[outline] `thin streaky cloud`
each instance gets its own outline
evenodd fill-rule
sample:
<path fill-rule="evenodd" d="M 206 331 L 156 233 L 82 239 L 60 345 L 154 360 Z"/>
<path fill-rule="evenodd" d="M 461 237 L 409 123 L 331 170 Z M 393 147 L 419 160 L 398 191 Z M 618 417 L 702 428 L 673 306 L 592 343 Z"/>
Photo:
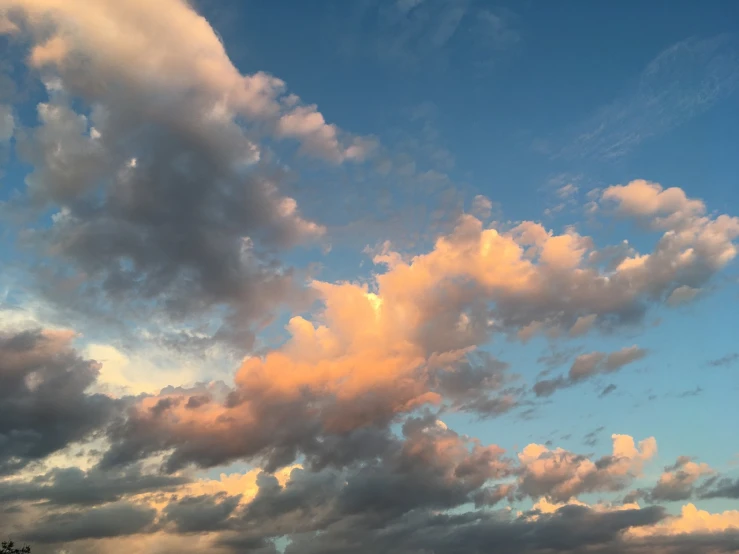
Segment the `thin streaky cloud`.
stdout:
<path fill-rule="evenodd" d="M 739 86 L 739 51 L 736 38 L 727 34 L 706 39 L 690 38 L 672 45 L 654 58 L 643 71 L 632 91 L 597 110 L 593 115 L 574 127 L 563 138 L 565 146 L 561 148 L 546 148 L 553 157 L 569 159 L 588 158 L 603 160 L 622 158 L 648 140 L 664 134 L 695 117 L 700 115 L 734 94 Z"/>

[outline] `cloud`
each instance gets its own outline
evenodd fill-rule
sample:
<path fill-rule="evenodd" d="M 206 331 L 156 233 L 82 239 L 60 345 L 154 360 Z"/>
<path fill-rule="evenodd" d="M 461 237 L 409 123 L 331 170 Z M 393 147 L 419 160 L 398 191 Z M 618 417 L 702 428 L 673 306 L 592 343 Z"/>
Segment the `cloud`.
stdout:
<path fill-rule="evenodd" d="M 632 529 L 628 531 L 628 535 L 639 537 L 649 536 L 680 535 L 717 533 L 729 531 L 739 531 L 739 511 L 730 510 L 720 513 L 711 513 L 697 508 L 692 504 L 683 505 L 680 516 L 669 518 L 656 525 L 639 529 Z M 733 542 L 734 548 L 738 543 L 738 537 L 735 533 Z"/>
<path fill-rule="evenodd" d="M 120 502 L 77 512 L 67 512 L 49 515 L 37 523 L 35 527 L 24 531 L 23 535 L 27 540 L 40 543 L 50 543 L 67 542 L 91 538 L 104 538 L 135 534 L 141 532 L 148 526 L 152 524 L 156 515 L 156 510 L 124 502 Z"/>
<path fill-rule="evenodd" d="M 615 542 L 622 530 L 635 526 L 648 525 L 662 518 L 660 510 L 654 508 L 597 514 L 588 508 L 574 506 L 564 508 L 555 513 L 533 521 L 504 514 L 484 512 L 479 513 L 441 514 L 424 513 L 406 516 L 384 531 L 372 531 L 370 527 L 356 525 L 344 532 L 338 529 L 325 533 L 301 536 L 289 545 L 286 552 L 292 554 L 298 552 L 311 553 L 335 551 L 353 551 L 361 554 L 375 552 L 379 549 L 390 554 L 431 551 L 441 554 L 450 554 L 461 550 L 467 552 L 482 552 L 494 544 L 497 551 L 505 554 L 538 552 L 545 548 L 574 552 L 596 546 L 603 546 Z"/>
<path fill-rule="evenodd" d="M 483 220 L 489 218 L 492 213 L 493 205 L 492 201 L 488 198 L 482 195 L 476 195 L 473 200 L 471 209 L 471 213 L 477 217 Z"/>
<path fill-rule="evenodd" d="M 599 426 L 599 427 L 590 432 L 585 435 L 583 440 L 584 444 L 589 446 L 593 446 L 597 443 L 598 439 L 597 437 L 599 433 L 600 433 L 606 428 L 603 426 Z"/>
<path fill-rule="evenodd" d="M 698 497 L 707 499 L 714 498 L 722 498 L 739 499 L 739 479 L 724 478 L 709 479 L 708 481 L 698 488 Z"/>
<path fill-rule="evenodd" d="M 659 185 L 633 181 L 630 185 L 610 187 L 603 192 L 604 202 L 619 217 L 653 217 L 652 226 L 665 232 L 651 254 L 631 254 L 609 269 L 587 261 L 596 250 L 592 240 L 571 229 L 557 236 L 538 224 L 526 221 L 507 231 L 488 228 L 471 215 L 462 215 L 454 231 L 439 237 L 429 252 L 408 257 L 387 246 L 374 256 L 375 263 L 387 269 L 366 283 L 313 281 L 311 287 L 321 305 L 311 318 L 296 315 L 286 324 L 290 337 L 282 346 L 245 359 L 235 377 L 235 387 L 210 397 L 210 402 L 189 406 L 189 397 L 204 394 L 200 389 L 164 391 L 157 397 L 143 398 L 112 431 L 113 448 L 106 456 L 106 463 L 120 463 L 165 450 L 170 452 L 169 470 L 193 463 L 209 467 L 239 458 L 266 457 L 270 468 L 292 463 L 300 453 L 323 450 L 318 437 L 347 436 L 361 428 L 383 428 L 396 419 L 424 405 L 448 406 L 489 415 L 503 413 L 518 405 L 522 392 L 492 359 L 477 358 L 476 349 L 497 333 L 524 336 L 539 332 L 555 333 L 569 330 L 585 317 L 592 320 L 592 328 L 611 329 L 641 321 L 651 303 L 664 303 L 670 292 L 679 286 L 706 282 L 735 256 L 739 219 L 721 215 L 714 218 L 703 216 L 704 203 L 687 198 L 681 191 L 662 196 Z M 646 355 L 643 349 L 633 346 L 611 353 L 593 352 L 577 357 L 567 376 L 535 384 L 539 397 L 591 377 L 612 372 Z M 653 200 L 635 205 L 633 197 L 643 195 Z"/>
<path fill-rule="evenodd" d="M 8 502 L 21 500 L 34 501 L 42 500 L 54 505 L 72 505 L 89 506 L 118 501 L 125 496 L 148 492 L 173 490 L 189 480 L 182 476 L 170 476 L 144 472 L 140 466 L 134 465 L 120 471 L 101 471 L 95 468 L 85 471 L 77 467 L 54 468 L 45 474 L 34 476 L 30 481 L 18 479 L 0 481 L 0 502 Z"/>
<path fill-rule="evenodd" d="M 720 367 L 729 366 L 736 362 L 739 358 L 739 353 L 732 353 L 715 359 L 709 360 L 708 365 L 715 367 Z"/>
<path fill-rule="evenodd" d="M 354 142 L 345 147 L 338 139 L 339 131 L 334 125 L 327 124 L 315 107 L 302 105 L 296 95 L 285 95 L 285 82 L 266 74 L 242 75 L 230 60 L 218 36 L 209 23 L 186 3 L 180 0 L 169 0 L 154 7 L 140 4 L 123 6 L 113 1 L 98 2 L 93 8 L 77 3 L 61 3 L 54 0 L 15 0 L 6 2 L 6 8 L 34 38 L 29 61 L 33 67 L 46 69 L 50 66 L 59 71 L 64 86 L 100 101 L 101 90 L 93 90 L 93 78 L 120 83 L 142 100 L 161 103 L 160 107 L 167 108 L 162 99 L 175 100 L 177 111 L 188 105 L 188 101 L 196 103 L 203 115 L 225 123 L 238 115 L 264 123 L 278 135 L 300 139 L 304 147 L 333 161 L 360 159 L 363 147 Z M 50 32 L 44 26 L 44 17 L 54 25 Z M 164 13 L 171 15 L 162 26 Z M 191 40 L 183 43 L 181 36 L 189 36 Z M 109 28 L 120 32 L 105 32 Z"/>
<path fill-rule="evenodd" d="M 713 469 L 706 463 L 697 463 L 688 457 L 682 456 L 677 459 L 675 464 L 666 468 L 655 487 L 649 491 L 648 496 L 651 501 L 673 501 L 686 500 L 692 497 L 696 482 L 703 477 L 715 474 Z"/>
<path fill-rule="evenodd" d="M 665 133 L 700 115 L 732 95 L 738 87 L 739 50 L 734 36 L 723 35 L 704 39 L 694 37 L 674 44 L 657 55 L 643 70 L 635 87 L 627 94 L 602 107 L 586 120 L 572 128 L 564 140 L 567 144 L 564 148 L 551 152 L 555 157 L 613 159 L 622 157 L 649 140 Z"/>
<path fill-rule="evenodd" d="M 522 468 L 518 484 L 518 492 L 535 498 L 543 497 L 558 502 L 566 502 L 572 498 L 587 492 L 600 492 L 624 490 L 634 478 L 640 475 L 644 464 L 656 454 L 657 446 L 654 438 L 645 439 L 636 446 L 633 438 L 627 435 L 612 435 L 613 445 L 613 453 L 594 462 L 587 458 L 559 448 L 552 450 L 543 445 L 531 444 L 525 447 L 518 455 Z"/>
<path fill-rule="evenodd" d="M 226 520 L 239 504 L 240 497 L 222 495 L 208 496 L 204 495 L 195 497 L 189 496 L 168 504 L 164 511 L 164 521 L 174 523 L 178 532 L 183 533 L 194 533 L 222 529 Z"/>
<path fill-rule="evenodd" d="M 537 396 L 549 396 L 557 390 L 575 385 L 596 375 L 612 373 L 633 362 L 643 358 L 647 354 L 646 350 L 633 345 L 608 354 L 601 352 L 593 352 L 579 355 L 574 361 L 566 377 L 561 376 L 553 379 L 541 380 L 534 384 L 533 390 Z M 601 395 L 609 394 L 604 391 Z"/>
<path fill-rule="evenodd" d="M 72 443 L 85 439 L 104 425 L 116 410 L 116 401 L 102 394 L 89 394 L 85 391 L 95 380 L 99 372 L 99 366 L 95 361 L 83 359 L 71 346 L 74 335 L 71 331 L 43 330 L 0 331 L 0 473 L 18 470 L 33 460 L 40 460 Z"/>
<path fill-rule="evenodd" d="M 0 144 L 9 141 L 13 135 L 15 128 L 15 120 L 11 106 L 0 104 Z"/>
<path fill-rule="evenodd" d="M 689 302 L 695 298 L 701 291 L 698 289 L 687 286 L 682 286 L 677 288 L 671 293 L 667 299 L 667 304 L 671 306 L 678 306 Z"/>
<path fill-rule="evenodd" d="M 416 70 L 420 67 L 449 69 L 458 54 L 458 49 L 463 49 L 468 61 L 478 67 L 487 68 L 505 58 L 503 54 L 511 53 L 522 41 L 519 22 L 515 13 L 504 8 L 489 6 L 467 0 L 448 2 L 440 0 L 408 1 L 398 2 L 366 2 L 349 5 L 339 21 L 342 27 L 338 30 L 341 51 L 348 56 L 362 56 L 408 70 Z"/>
<path fill-rule="evenodd" d="M 279 192 L 283 173 L 257 140 L 264 135 L 299 140 L 303 152 L 337 163 L 367 158 L 374 147 L 373 139 L 348 135 L 327 122 L 315 106 L 302 104 L 295 95 L 286 95 L 284 81 L 263 72 L 244 76 L 233 66 L 213 28 L 184 1 L 172 0 L 152 6 L 104 1 L 89 5 L 51 0 L 14 0 L 5 6 L 31 43 L 29 64 L 45 83 L 49 99 L 37 105 L 39 125 L 17 135 L 17 154 L 34 168 L 27 178 L 29 200 L 38 208 L 57 208 L 50 229 L 44 223 L 25 232 L 25 244 L 46 257 L 35 287 L 69 314 L 82 311 L 82 321 L 115 321 L 141 314 L 181 328 L 166 338 L 171 342 L 193 342 L 186 330 L 199 330 L 198 348 L 208 347 L 208 339 L 229 342 L 243 352 L 252 343 L 252 325 L 263 324 L 277 304 L 301 301 L 300 277 L 276 262 L 275 251 L 318 239 L 326 232 L 323 226 L 303 218 L 295 200 Z"/>
<path fill-rule="evenodd" d="M 567 183 L 569 184 L 564 185 L 556 190 L 557 196 L 562 199 L 567 199 L 574 195 L 578 192 L 579 188 L 575 185 L 571 183 Z"/>

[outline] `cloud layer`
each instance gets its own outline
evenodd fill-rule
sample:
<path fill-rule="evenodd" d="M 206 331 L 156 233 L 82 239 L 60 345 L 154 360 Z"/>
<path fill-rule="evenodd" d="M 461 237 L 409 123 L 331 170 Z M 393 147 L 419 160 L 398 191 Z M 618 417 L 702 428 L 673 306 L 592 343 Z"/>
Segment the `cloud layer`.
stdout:
<path fill-rule="evenodd" d="M 394 238 L 366 248 L 373 266 L 362 276 L 347 279 L 348 265 L 332 275 L 287 256 L 326 239 L 330 226 L 306 215 L 286 187 L 295 160 L 327 172 L 374 159 L 376 170 L 447 184 L 449 176 L 417 173 L 414 160 L 404 160 L 372 137 L 348 133 L 289 90 L 283 80 L 265 72 L 245 73 L 234 65 L 213 26 L 184 0 L 0 0 L 0 42 L 23 52 L 23 76 L 41 84 L 22 108 L 0 96 L 0 155 L 9 152 L 30 169 L 2 205 L 20 252 L 3 276 L 0 320 L 0 535 L 30 541 L 40 554 L 207 551 L 270 554 L 350 553 L 670 554 L 739 552 L 739 513 L 717 503 L 739 497 L 739 483 L 732 469 L 683 454 L 665 467 L 653 433 L 588 422 L 585 445 L 593 451 L 579 452 L 568 430 L 556 444 L 552 437 L 514 439 L 508 425 L 550 408 L 558 390 L 613 377 L 658 353 L 634 335 L 652 315 L 702 300 L 738 253 L 739 217 L 715 211 L 682 189 L 640 179 L 588 191 L 588 215 L 638 237 L 609 244 L 581 223 L 551 230 L 539 221 L 499 219 L 496 204 L 482 193 L 435 219 L 453 223 L 410 251 Z M 400 0 L 360 10 L 383 18 L 401 55 L 422 59 L 469 30 L 485 35 L 482 50 L 499 52 L 521 41 L 510 12 L 427 0 Z M 688 103 L 688 113 L 700 111 L 734 89 L 732 53 L 720 42 L 689 41 L 659 57 L 646 71 L 637 100 L 604 112 L 608 125 L 587 139 L 587 148 L 614 156 L 642 139 L 610 128 L 611 123 L 630 126 L 655 93 L 648 89 L 684 50 L 712 63 L 687 93 L 656 92 L 669 105 Z M 589 409 L 622 385 L 579 386 L 577 402 Z M 452 155 L 432 141 L 415 144 L 451 168 Z M 557 189 L 558 200 L 576 207 L 580 181 Z M 611 448 L 596 449 L 600 432 L 611 436 Z M 734 354 L 707 363 L 730 369 Z M 482 430 L 479 437 L 461 432 L 467 427 Z"/>

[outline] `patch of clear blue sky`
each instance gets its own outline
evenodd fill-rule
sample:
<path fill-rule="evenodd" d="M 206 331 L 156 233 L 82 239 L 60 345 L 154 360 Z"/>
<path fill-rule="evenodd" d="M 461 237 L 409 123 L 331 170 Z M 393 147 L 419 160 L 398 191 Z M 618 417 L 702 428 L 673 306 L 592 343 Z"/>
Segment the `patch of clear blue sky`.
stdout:
<path fill-rule="evenodd" d="M 218 1 L 201 0 L 197 5 L 223 37 L 228 53 L 242 72 L 267 71 L 279 77 L 307 103 L 316 103 L 327 120 L 352 133 L 376 135 L 391 152 L 408 148 L 401 136 L 419 137 L 419 119 L 413 120 L 413 110 L 425 104 L 435 107 L 426 117 L 437 134 L 428 141 L 451 154 L 455 163 L 445 169 L 451 182 L 463 189 L 467 203 L 474 194 L 485 194 L 500 205 L 505 219 L 538 219 L 557 229 L 574 222 L 602 246 L 623 240 L 625 225 L 586 226 L 581 211 L 567 210 L 545 219 L 542 212 L 556 204 L 551 180 L 576 178 L 582 204 L 585 191 L 641 177 L 684 188 L 689 195 L 705 199 L 709 209 L 739 215 L 739 140 L 737 83 L 731 79 L 739 31 L 739 3 L 733 1 L 571 2 L 458 2 L 465 11 L 454 32 L 443 36 L 414 28 L 407 41 L 397 41 L 404 28 L 387 21 L 388 2 Z M 633 333 L 571 341 L 583 352 L 598 349 L 608 351 L 634 344 L 650 349 L 651 355 L 601 383 L 617 383 L 618 391 L 600 400 L 593 382 L 555 393 L 534 419 L 466 421 L 462 431 L 509 448 L 552 438 L 555 444 L 583 452 L 582 436 L 599 426 L 605 427 L 595 451 L 608 452 L 610 433 L 628 433 L 638 439 L 656 435 L 660 448 L 659 464 L 669 464 L 679 455 L 700 453 L 719 467 L 737 452 L 729 421 L 738 420 L 736 367 L 709 368 L 705 361 L 736 351 L 736 264 L 715 291 L 691 307 L 651 314 L 647 322 L 660 315 L 662 323 Z M 388 189 L 399 215 L 428 198 L 399 193 L 394 185 L 403 178 L 359 169 L 327 170 L 298 160 L 293 192 L 307 216 L 323 221 L 341 220 L 340 204 L 315 200 L 347 194 L 363 209 L 374 211 L 374 204 L 360 204 L 376 190 Z M 319 277 L 329 280 L 366 276 L 372 266 L 362 247 L 383 239 L 399 239 L 395 227 L 380 225 L 346 242 L 336 240 L 332 252 L 320 257 L 316 248 L 293 251 L 287 260 L 302 267 L 319 258 L 325 267 Z M 645 84 L 670 108 L 668 91 L 644 73 L 652 62 L 675 45 L 688 45 L 664 62 L 665 87 L 673 78 L 696 104 L 689 117 L 657 120 L 642 101 Z M 536 360 L 546 345 L 542 339 L 523 345 L 497 339 L 489 348 L 532 382 L 541 367 Z M 13 161 L 6 169 L 0 199 L 21 186 L 24 168 Z M 425 0 L 429 29 L 441 29 L 439 18 L 455 17 L 432 0 Z M 502 28 L 488 29 L 501 40 L 488 41 L 477 23 L 486 11 L 500 18 Z M 717 78 L 723 88 L 715 100 L 701 104 L 701 83 Z M 439 161 L 415 151 L 419 170 L 436 168 Z M 606 148 L 594 149 L 577 138 L 595 132 Z M 654 243 L 655 236 L 627 235 L 643 251 Z M 18 113 L 26 124 L 33 122 L 33 102 L 26 103 Z M 613 141 L 627 143 L 621 156 L 609 157 Z M 395 57 L 383 45 L 389 43 L 408 49 Z M 704 390 L 698 397 L 677 397 L 698 385 Z M 561 409 L 576 404 L 577 410 Z"/>

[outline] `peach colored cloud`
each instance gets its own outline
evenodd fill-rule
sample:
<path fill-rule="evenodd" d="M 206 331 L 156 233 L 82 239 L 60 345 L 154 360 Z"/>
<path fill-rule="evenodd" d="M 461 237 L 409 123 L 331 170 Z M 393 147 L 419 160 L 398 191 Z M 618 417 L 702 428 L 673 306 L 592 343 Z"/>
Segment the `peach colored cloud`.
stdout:
<path fill-rule="evenodd" d="M 636 477 L 640 476 L 645 463 L 655 456 L 657 449 L 656 440 L 652 437 L 643 440 L 636 446 L 633 438 L 627 435 L 613 434 L 613 456 L 603 458 L 595 462 L 586 457 L 577 455 L 561 448 L 551 450 L 546 446 L 538 444 L 529 444 L 517 455 L 522 468 L 518 487 L 520 492 L 535 498 L 543 497 L 556 503 L 564 503 L 581 494 L 588 492 L 622 490 Z"/>
<path fill-rule="evenodd" d="M 652 254 L 629 253 L 606 268 L 589 260 L 603 256 L 590 239 L 569 228 L 559 236 L 536 223 L 526 221 L 507 231 L 484 227 L 479 219 L 465 214 L 450 234 L 439 237 L 429 252 L 411 257 L 393 251 L 387 243 L 373 259 L 387 268 L 367 283 L 313 281 L 311 285 L 323 305 L 312 317 L 294 316 L 286 326 L 291 336 L 283 345 L 263 355 L 246 358 L 236 374 L 234 397 L 227 402 L 213 401 L 190 406 L 186 397 L 152 397 L 141 402 L 137 414 L 141 425 L 160 429 L 165 444 L 205 444 L 239 430 L 240 441 L 258 440 L 263 445 L 245 450 L 258 451 L 271 441 L 263 430 L 265 418 L 276 423 L 289 417 L 293 432 L 309 422 L 325 431 L 346 432 L 368 425 L 385 424 L 396 415 L 445 400 L 431 377 L 436 371 L 452 371 L 494 333 L 525 329 L 572 330 L 578 335 L 599 320 L 607 326 L 630 321 L 642 314 L 649 301 L 665 300 L 675 288 L 708 278 L 734 255 L 733 239 L 739 231 L 739 220 L 723 216 L 713 219 L 696 216 L 698 203 L 672 192 L 667 200 L 659 200 L 649 213 L 684 214 L 675 221 L 690 223 L 667 230 Z M 572 462 L 573 473 L 561 482 L 560 495 L 584 486 L 582 477 L 616 479 L 638 471 L 638 464 L 651 457 L 656 446 L 648 440 L 637 450 L 631 438 L 614 436 L 614 460 L 598 473 L 586 462 Z M 625 213 L 635 212 L 630 195 L 652 194 L 656 186 L 635 182 L 623 187 L 607 188 L 602 197 Z M 636 346 L 581 362 L 601 364 L 609 372 L 645 354 Z M 546 456 L 562 456 L 557 451 Z"/>
<path fill-rule="evenodd" d="M 719 533 L 732 530 L 739 530 L 739 510 L 728 510 L 718 513 L 713 513 L 698 509 L 694 504 L 690 503 L 682 507 L 680 515 L 668 519 L 652 526 L 632 528 L 627 531 L 626 536 L 630 538 L 639 538 L 670 535 L 680 535 L 710 533 Z"/>
<path fill-rule="evenodd" d="M 315 106 L 301 105 L 295 95 L 285 96 L 285 82 L 263 72 L 243 76 L 229 59 L 219 37 L 209 23 L 184 0 L 161 0 L 154 3 L 142 0 L 99 0 L 92 3 L 84 0 L 4 0 L 0 5 L 10 16 L 0 30 L 11 31 L 19 25 L 30 30 L 35 39 L 28 62 L 37 69 L 54 67 L 67 77 L 64 81 L 66 86 L 88 88 L 96 85 L 89 79 L 109 83 L 112 75 L 133 84 L 150 98 L 196 95 L 212 119 L 229 119 L 238 114 L 264 122 L 275 135 L 299 140 L 305 152 L 335 162 L 365 159 L 375 147 L 374 140 L 357 137 L 344 137 L 335 125 L 327 123 Z M 87 78 L 70 73 L 80 62 L 88 65 Z"/>

